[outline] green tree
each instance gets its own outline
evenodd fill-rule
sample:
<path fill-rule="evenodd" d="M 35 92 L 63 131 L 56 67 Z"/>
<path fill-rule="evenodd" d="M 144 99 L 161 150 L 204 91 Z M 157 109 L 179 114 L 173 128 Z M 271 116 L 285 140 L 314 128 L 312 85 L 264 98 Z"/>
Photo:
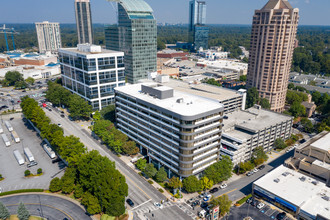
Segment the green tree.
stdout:
<path fill-rule="evenodd" d="M 140 151 L 138 147 L 137 147 L 135 142 L 131 141 L 125 141 L 122 146 L 123 153 L 127 154 L 128 155 L 136 155 Z"/>
<path fill-rule="evenodd" d="M 14 86 L 15 84 L 16 83 L 20 81 L 24 81 L 22 74 L 17 71 L 8 71 L 5 75 L 5 80 L 8 84 L 8 86 Z"/>
<path fill-rule="evenodd" d="M 74 186 L 76 175 L 76 169 L 72 167 L 68 167 L 65 173 L 61 179 L 62 185 L 62 192 L 65 194 L 69 194 L 73 192 L 75 185 Z"/>
<path fill-rule="evenodd" d="M 259 98 L 259 94 L 258 90 L 254 87 L 250 88 L 249 88 L 247 92 L 246 104 L 246 108 L 248 108 L 253 107 L 257 102 L 258 104 Z"/>
<path fill-rule="evenodd" d="M 143 158 L 139 158 L 141 159 L 137 160 L 136 164 L 135 164 L 138 169 L 142 171 L 144 171 L 146 167 L 147 163 L 147 160 Z"/>
<path fill-rule="evenodd" d="M 271 106 L 268 99 L 264 98 L 261 98 L 259 104 L 260 104 L 262 108 L 266 109 L 270 109 Z"/>
<path fill-rule="evenodd" d="M 265 162 L 266 160 L 267 162 L 268 157 L 266 153 L 264 151 L 263 147 L 259 146 L 260 147 L 255 148 L 252 154 L 252 159 L 251 159 L 253 163 L 254 163 L 256 167 L 257 166 Z"/>
<path fill-rule="evenodd" d="M 74 94 L 70 96 L 68 104 L 70 112 L 70 116 L 74 119 L 82 118 L 84 119 L 88 119 L 92 111 L 92 107 L 89 105 L 87 101 L 86 101 L 81 97 L 75 94 Z"/>
<path fill-rule="evenodd" d="M 157 39 L 157 50 L 162 50 L 166 48 L 166 46 L 164 42 L 163 42 L 159 39 Z"/>
<path fill-rule="evenodd" d="M 314 129 L 314 127 L 311 121 L 307 118 L 302 118 L 301 121 L 301 125 L 302 125 L 305 132 L 312 133 Z"/>
<path fill-rule="evenodd" d="M 219 162 L 213 164 L 204 170 L 204 175 L 214 182 L 215 184 L 227 180 L 232 176 L 233 164 L 229 156 L 223 156 Z"/>
<path fill-rule="evenodd" d="M 28 220 L 30 216 L 29 212 L 26 208 L 24 204 L 20 202 L 18 207 L 17 214 L 18 212 L 17 216 L 19 220 Z"/>
<path fill-rule="evenodd" d="M 217 86 L 221 87 L 221 83 L 218 82 L 220 81 L 218 81 L 213 78 L 207 78 L 203 80 L 203 84 L 204 83 Z"/>
<path fill-rule="evenodd" d="M 274 148 L 277 149 L 283 149 L 287 147 L 287 146 L 284 141 L 283 139 L 279 138 L 275 140 L 274 144 Z"/>
<path fill-rule="evenodd" d="M 169 181 L 168 186 L 173 189 L 177 189 L 182 187 L 182 183 L 178 177 L 172 177 Z"/>
<path fill-rule="evenodd" d="M 227 194 L 225 194 L 217 198 L 211 200 L 210 202 L 213 206 L 214 207 L 219 206 L 219 211 L 220 216 L 223 216 L 227 214 L 230 210 L 230 208 L 232 204 L 232 202 L 229 198 Z"/>
<path fill-rule="evenodd" d="M 82 154 L 86 152 L 86 148 L 80 141 L 80 139 L 76 137 L 71 135 L 72 136 L 68 136 L 62 137 L 62 138 L 57 145 L 58 145 L 58 152 L 62 157 L 64 159 L 71 165 L 72 164 L 73 165 L 77 163 Z"/>
<path fill-rule="evenodd" d="M 200 180 L 200 185 L 202 190 L 207 190 L 213 187 L 214 183 L 213 180 L 212 180 L 205 176 L 203 176 Z"/>
<path fill-rule="evenodd" d="M 78 183 L 75 187 L 74 192 L 74 197 L 77 199 L 81 198 L 84 192 L 84 191 L 81 185 L 79 184 Z"/>
<path fill-rule="evenodd" d="M 42 168 L 38 168 L 37 173 L 38 174 L 42 174 Z"/>
<path fill-rule="evenodd" d="M 4 206 L 4 204 L 0 202 L 0 219 L 1 219 L 5 220 L 10 218 L 10 214 L 6 206 Z"/>
<path fill-rule="evenodd" d="M 293 116 L 296 118 L 296 117 L 303 116 L 306 114 L 306 110 L 304 106 L 297 102 L 296 102 L 292 104 L 289 110 L 289 111 L 292 115 Z"/>
<path fill-rule="evenodd" d="M 146 175 L 150 178 L 152 178 L 156 175 L 157 171 L 157 170 L 152 163 L 148 163 L 150 164 L 147 164 L 144 171 L 145 175 Z"/>
<path fill-rule="evenodd" d="M 109 105 L 109 106 L 102 108 L 102 111 L 101 109 L 100 113 L 103 118 L 103 119 L 108 120 L 109 120 L 114 123 L 115 121 L 115 105 Z"/>
<path fill-rule="evenodd" d="M 286 102 L 291 105 L 295 103 L 295 102 L 300 103 L 303 101 L 307 101 L 308 99 L 308 97 L 306 93 L 297 91 L 288 90 L 287 93 L 286 98 Z"/>
<path fill-rule="evenodd" d="M 125 177 L 115 168 L 115 163 L 111 161 L 106 157 L 101 156 L 97 151 L 94 150 L 84 154 L 80 157 L 79 161 L 76 166 L 77 166 L 77 184 L 81 185 L 82 188 L 85 189 L 92 195 L 100 200 L 100 204 L 102 204 L 102 211 L 109 215 L 114 216 L 119 216 L 125 213 L 125 198 L 128 194 L 128 187 L 126 183 Z"/>
<path fill-rule="evenodd" d="M 289 83 L 288 85 L 288 89 L 291 89 L 289 90 L 294 89 L 294 87 L 295 87 L 293 83 Z"/>
<path fill-rule="evenodd" d="M 167 178 L 167 174 L 164 168 L 165 167 L 161 167 L 157 172 L 155 176 L 156 181 L 159 182 L 164 182 Z"/>
<path fill-rule="evenodd" d="M 25 89 L 27 86 L 26 82 L 24 81 L 16 81 L 14 85 L 16 89 Z"/>
<path fill-rule="evenodd" d="M 93 115 L 93 119 L 96 121 L 101 119 L 101 115 L 99 111 L 96 111 Z"/>
<path fill-rule="evenodd" d="M 35 83 L 35 79 L 31 77 L 28 77 L 25 81 L 27 84 L 32 85 Z"/>
<path fill-rule="evenodd" d="M 24 174 L 25 176 L 29 176 L 31 174 L 30 170 L 25 170 Z"/>
<path fill-rule="evenodd" d="M 247 75 L 242 75 L 239 77 L 239 81 L 241 81 L 246 82 L 247 80 Z"/>
<path fill-rule="evenodd" d="M 188 193 L 199 192 L 197 191 L 202 191 L 202 187 L 201 183 L 196 176 L 192 175 L 186 178 L 182 181 L 183 183 L 183 187 Z"/>
<path fill-rule="evenodd" d="M 52 192 L 56 192 L 61 191 L 62 187 L 62 181 L 57 177 L 53 179 L 52 179 L 50 183 L 49 190 Z"/>
<path fill-rule="evenodd" d="M 252 161 L 248 161 L 244 162 L 240 162 L 238 166 L 239 168 L 239 173 L 242 174 L 253 169 L 254 168 L 254 164 L 252 163 L 250 162 Z"/>
<path fill-rule="evenodd" d="M 320 92 L 316 91 L 312 93 L 312 101 L 314 101 L 316 105 L 319 105 L 322 97 L 322 94 Z"/>
<path fill-rule="evenodd" d="M 102 211 L 101 208 L 99 201 L 97 198 L 88 192 L 87 192 L 83 194 L 81 202 L 86 208 L 88 213 L 92 215 L 94 215 L 100 213 Z"/>

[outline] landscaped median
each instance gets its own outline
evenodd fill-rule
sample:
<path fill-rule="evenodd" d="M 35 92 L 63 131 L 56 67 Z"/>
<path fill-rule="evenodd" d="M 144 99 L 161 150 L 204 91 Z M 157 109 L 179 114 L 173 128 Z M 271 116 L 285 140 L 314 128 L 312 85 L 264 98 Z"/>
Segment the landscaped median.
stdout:
<path fill-rule="evenodd" d="M 239 206 L 245 203 L 248 199 L 252 197 L 252 194 L 250 194 L 248 195 L 235 203 L 235 206 Z"/>
<path fill-rule="evenodd" d="M 0 197 L 3 196 L 22 193 L 38 192 L 44 192 L 44 189 L 23 189 L 21 190 L 8 191 L 6 192 L 0 193 Z"/>

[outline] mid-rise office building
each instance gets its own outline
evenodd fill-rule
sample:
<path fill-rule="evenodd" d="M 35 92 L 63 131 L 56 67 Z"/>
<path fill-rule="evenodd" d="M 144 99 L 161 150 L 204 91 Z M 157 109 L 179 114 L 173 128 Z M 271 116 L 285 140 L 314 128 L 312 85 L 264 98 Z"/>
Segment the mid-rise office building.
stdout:
<path fill-rule="evenodd" d="M 187 177 L 191 175 L 198 175 L 209 166 L 219 160 L 221 132 L 222 128 L 223 105 L 214 100 L 204 98 L 177 91 L 172 88 L 151 82 L 120 87 L 115 89 L 117 126 L 122 132 L 126 134 L 140 146 L 142 152 L 146 153 L 153 162 L 158 166 L 164 166 L 170 177 L 174 175 L 182 177 Z"/>
<path fill-rule="evenodd" d="M 124 53 L 115 51 L 101 49 L 101 46 L 83 44 L 76 47 L 78 48 L 63 48 L 59 49 L 59 59 L 61 64 L 62 78 L 62 82 L 64 87 L 87 100 L 94 110 L 101 110 L 102 108 L 114 103 L 114 88 L 125 85 L 124 60 Z"/>
<path fill-rule="evenodd" d="M 201 48 L 206 49 L 208 48 L 208 41 L 209 29 L 206 25 L 206 1 L 192 0 L 189 3 L 189 32 L 188 41 L 193 45 L 193 49 L 197 51 Z"/>
<path fill-rule="evenodd" d="M 288 83 L 289 78 L 289 74 L 291 67 L 299 17 L 299 9 L 293 8 L 287 0 L 271 0 L 260 10 L 256 10 L 253 19 L 249 60 L 249 66 L 247 78 L 247 87 L 256 87 L 259 92 L 260 97 L 268 99 L 271 105 L 271 110 L 279 112 L 283 112 L 285 103 Z"/>
<path fill-rule="evenodd" d="M 113 0 L 107 0 L 118 2 L 118 25 L 109 27 L 105 29 L 106 47 L 108 49 L 119 51 L 123 51 L 125 54 L 126 77 L 128 82 L 133 84 L 138 82 L 138 80 L 148 78 L 148 74 L 157 71 L 157 25 L 154 17 L 152 8 L 143 0 L 121 0 L 117 1 Z"/>
<path fill-rule="evenodd" d="M 78 37 L 78 43 L 81 44 L 90 43 L 88 44 L 93 44 L 93 29 L 92 22 L 91 9 L 90 0 L 75 0 L 75 13 L 77 29 Z"/>
<path fill-rule="evenodd" d="M 222 145 L 221 150 L 221 155 L 226 155 L 230 157 L 235 165 L 251 159 L 254 149 L 260 146 L 263 147 L 265 152 L 271 151 L 275 140 L 281 138 L 284 140 L 288 139 L 291 135 L 293 121 L 293 117 L 263 109 L 257 105 L 244 111 L 236 111 L 226 115 L 223 122 L 224 124 L 221 142 Z"/>
<path fill-rule="evenodd" d="M 39 22 L 35 23 L 36 27 L 37 36 L 38 40 L 39 50 L 40 53 L 47 53 L 45 52 L 57 53 L 57 51 L 61 46 L 62 45 L 61 40 L 60 27 L 59 23 L 51 23 L 47 21 L 43 21 L 45 22 Z"/>
<path fill-rule="evenodd" d="M 294 156 L 286 161 L 287 166 L 291 166 L 295 170 L 317 179 L 327 184 L 327 186 L 330 186 L 330 132 L 324 131 L 299 146 L 295 148 Z"/>

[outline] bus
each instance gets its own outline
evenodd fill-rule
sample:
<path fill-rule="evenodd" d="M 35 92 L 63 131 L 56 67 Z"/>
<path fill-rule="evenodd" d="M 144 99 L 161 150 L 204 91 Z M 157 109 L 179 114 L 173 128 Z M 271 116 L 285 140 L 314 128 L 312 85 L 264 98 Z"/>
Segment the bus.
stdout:
<path fill-rule="evenodd" d="M 9 147 L 11 144 L 6 134 L 3 134 L 1 135 L 4 142 L 7 147 Z"/>
<path fill-rule="evenodd" d="M 24 151 L 25 155 L 30 162 L 33 162 L 35 160 L 34 157 L 29 148 L 24 148 Z"/>
<path fill-rule="evenodd" d="M 13 152 L 16 159 L 19 164 L 19 165 L 23 165 L 25 162 L 24 158 L 23 157 L 19 151 L 17 150 L 16 150 Z"/>
<path fill-rule="evenodd" d="M 5 124 L 7 128 L 10 132 L 13 131 L 13 127 L 12 126 L 8 121 L 4 121 Z"/>

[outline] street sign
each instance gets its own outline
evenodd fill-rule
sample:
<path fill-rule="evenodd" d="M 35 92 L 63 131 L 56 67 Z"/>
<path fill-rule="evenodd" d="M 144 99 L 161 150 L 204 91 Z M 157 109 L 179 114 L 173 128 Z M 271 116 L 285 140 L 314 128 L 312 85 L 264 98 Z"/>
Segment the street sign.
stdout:
<path fill-rule="evenodd" d="M 218 220 L 219 218 L 219 206 L 218 206 L 214 208 L 212 212 L 212 220 Z"/>

